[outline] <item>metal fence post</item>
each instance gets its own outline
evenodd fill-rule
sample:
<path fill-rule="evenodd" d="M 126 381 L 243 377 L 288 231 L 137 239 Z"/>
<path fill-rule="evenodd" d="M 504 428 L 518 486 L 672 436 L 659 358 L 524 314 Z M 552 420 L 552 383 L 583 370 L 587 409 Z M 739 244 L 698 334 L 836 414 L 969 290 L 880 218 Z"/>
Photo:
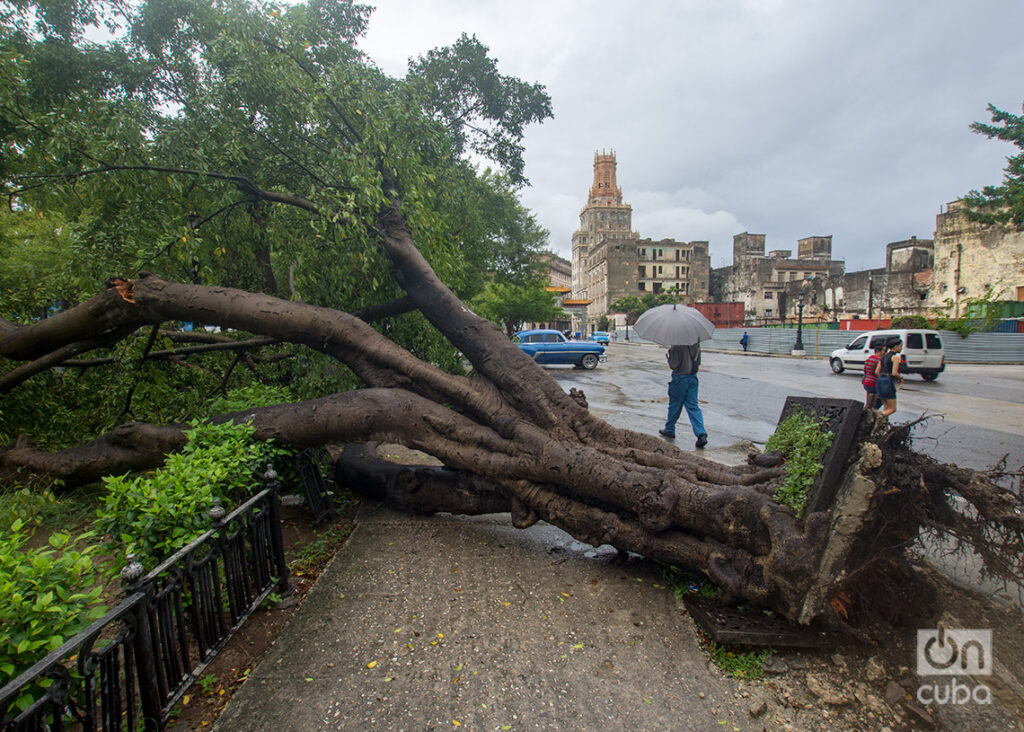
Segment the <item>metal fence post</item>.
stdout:
<path fill-rule="evenodd" d="M 145 583 L 140 581 L 144 573 L 143 565 L 135 559 L 135 554 L 128 554 L 126 566 L 120 572 L 126 594 L 142 593 L 133 610 L 135 621 L 135 631 L 132 644 L 135 661 L 142 714 L 143 729 L 147 732 L 157 732 L 161 726 L 163 701 L 158 687 L 156 663 L 149 620 L 150 587 Z"/>
<path fill-rule="evenodd" d="M 277 473 L 273 469 L 272 465 L 268 464 L 267 469 L 263 476 L 266 486 L 270 491 L 270 503 L 269 507 L 271 526 L 271 542 L 278 575 L 278 590 L 282 595 L 287 591 L 289 570 L 284 555 L 281 520 L 280 515 L 280 484 Z"/>

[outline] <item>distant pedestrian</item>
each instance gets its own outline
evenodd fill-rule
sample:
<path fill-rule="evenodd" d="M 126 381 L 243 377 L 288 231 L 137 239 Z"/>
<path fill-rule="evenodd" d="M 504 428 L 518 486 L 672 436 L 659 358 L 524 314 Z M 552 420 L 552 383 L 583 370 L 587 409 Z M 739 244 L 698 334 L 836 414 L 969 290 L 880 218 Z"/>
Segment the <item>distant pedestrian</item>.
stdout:
<path fill-rule="evenodd" d="M 675 425 L 685 407 L 693 432 L 696 437 L 696 448 L 703 449 L 708 441 L 698 398 L 699 384 L 697 374 L 701 360 L 700 342 L 690 345 L 670 346 L 666 357 L 673 374 L 668 389 L 669 403 L 667 420 L 664 428 L 658 431 L 662 435 L 670 439 L 675 437 Z"/>
<path fill-rule="evenodd" d="M 873 353 L 867 357 L 864 365 L 862 383 L 866 393 L 866 398 L 865 409 L 874 409 L 880 406 L 876 389 L 877 381 L 876 371 L 882 356 L 886 349 L 884 341 L 876 341 Z"/>
<path fill-rule="evenodd" d="M 747 352 L 748 345 L 749 339 L 746 330 L 741 337 L 740 342 L 743 352 Z"/>
<path fill-rule="evenodd" d="M 901 359 L 900 353 L 903 347 L 902 340 L 897 337 L 892 337 L 886 343 L 887 350 L 881 357 L 876 367 L 877 382 L 876 387 L 877 394 L 884 404 L 882 414 L 887 417 L 897 410 L 896 386 L 903 380 L 899 372 L 899 366 Z"/>

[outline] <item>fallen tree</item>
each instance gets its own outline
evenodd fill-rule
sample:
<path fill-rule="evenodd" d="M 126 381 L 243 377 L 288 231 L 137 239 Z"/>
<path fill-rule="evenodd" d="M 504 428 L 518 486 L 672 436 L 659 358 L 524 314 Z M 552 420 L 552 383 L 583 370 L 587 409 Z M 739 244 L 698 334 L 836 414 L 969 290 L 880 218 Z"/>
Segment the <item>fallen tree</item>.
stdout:
<path fill-rule="evenodd" d="M 66 287 L 66 271 L 116 274 L 100 292 L 62 291 L 59 299 L 75 304 L 44 320 L 0 318 L 0 389 L 11 395 L 57 367 L 86 373 L 118 364 L 130 371 L 153 361 L 189 364 L 202 353 L 236 354 L 219 384 L 226 383 L 239 356 L 268 345 L 317 352 L 345 366 L 363 387 L 229 416 L 251 420 L 258 437 L 301 447 L 337 443 L 398 442 L 436 457 L 446 467 L 432 471 L 388 466 L 355 448 L 346 451 L 338 472 L 386 499 L 417 512 L 508 510 L 519 527 L 543 518 L 590 544 L 608 544 L 708 575 L 727 598 L 769 607 L 797 621 L 861 626 L 893 607 L 874 599 L 916 580 L 903 550 L 923 528 L 939 528 L 977 547 L 990 569 L 1021 578 L 1020 499 L 979 475 L 935 465 L 907 448 L 907 434 L 866 421 L 841 475 L 837 503 L 803 517 L 772 499 L 783 470 L 769 459 L 725 467 L 653 437 L 615 428 L 589 413 L 582 393 L 565 393 L 552 378 L 455 293 L 480 292 L 479 271 L 534 253 L 520 243 L 533 235 L 505 182 L 522 183 L 522 126 L 551 114 L 543 89 L 501 76 L 474 38 L 414 61 L 405 80 L 391 80 L 364 62 L 351 44 L 365 26 L 365 9 L 341 0 L 322 0 L 267 13 L 257 6 L 146 2 L 121 7 L 133 32 L 104 54 L 76 41 L 73 28 L 37 44 L 12 31 L 0 63 L 13 80 L 0 107 L 5 135 L 3 186 L 11 204 L 0 222 L 22 242 L 40 225 L 52 239 L 73 228 L 77 237 L 57 253 L 51 287 Z M 129 422 L 74 448 L 47 450 L 19 437 L 0 451 L 0 479 L 42 474 L 70 486 L 106 475 L 150 468 L 184 444 L 186 425 Z M 418 355 L 431 350 L 402 324 L 421 316 L 469 366 L 468 374 Z M 168 341 L 215 345 L 156 349 L 156 339 L 182 321 L 217 326 L 242 340 L 177 336 Z M 69 89 L 44 78 L 54 68 L 98 70 Z M 469 149 L 503 166 L 506 177 L 478 173 L 462 159 Z M 111 354 L 128 337 L 143 343 L 137 358 Z M 119 396 L 118 414 L 130 414 L 135 382 Z M 31 271 L 16 280 L 19 297 L 37 285 Z M 59 298 L 48 290 L 26 303 L 38 308 Z M 953 495 L 967 500 L 969 511 L 952 505 Z"/>
<path fill-rule="evenodd" d="M 1021 516 L 1019 499 L 978 474 L 939 466 L 906 448 L 906 432 L 865 427 L 846 477 L 846 509 L 814 512 L 803 519 L 771 498 L 782 472 L 779 467 L 719 465 L 648 435 L 617 429 L 596 418 L 491 324 L 475 315 L 441 283 L 415 247 L 396 200 L 380 211 L 381 242 L 413 304 L 459 349 L 474 368 L 468 376 L 452 375 L 423 362 L 351 314 L 236 290 L 177 283 L 145 274 L 134 280 L 117 280 L 93 299 L 46 321 L 23 327 L 6 325 L 0 351 L 5 358 L 30 361 L 102 335 L 169 321 L 194 319 L 320 350 L 347 364 L 365 383 L 366 388 L 299 403 L 257 409 L 248 414 L 260 437 L 300 447 L 340 442 L 393 441 L 435 456 L 449 469 L 443 474 L 388 476 L 395 469 L 348 450 L 339 470 L 388 487 L 380 496 L 418 511 L 511 512 L 518 527 L 543 518 L 591 545 L 608 544 L 708 575 L 730 599 L 773 608 L 793 619 L 844 624 L 876 604 L 880 586 L 905 588 L 915 575 L 902 552 L 924 525 L 945 529 L 976 545 L 994 568 L 1020 578 Z M 53 453 L 18 444 L 0 453 L 0 469 L 41 471 L 70 484 L 97 478 L 97 474 L 149 468 L 183 442 L 182 427 L 127 424 L 87 446 Z M 973 519 L 948 503 L 955 493 L 971 503 Z"/>

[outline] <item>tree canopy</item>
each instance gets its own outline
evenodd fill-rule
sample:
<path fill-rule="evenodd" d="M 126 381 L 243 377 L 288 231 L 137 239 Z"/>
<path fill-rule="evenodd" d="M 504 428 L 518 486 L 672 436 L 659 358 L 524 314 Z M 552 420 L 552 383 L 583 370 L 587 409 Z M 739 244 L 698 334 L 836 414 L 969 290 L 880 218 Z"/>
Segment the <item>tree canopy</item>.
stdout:
<path fill-rule="evenodd" d="M 611 304 L 611 311 L 626 313 L 629 323 L 634 323 L 640 315 L 650 309 L 659 305 L 678 302 L 680 298 L 673 292 L 662 292 L 658 293 L 648 292 L 641 296 L 631 295 L 618 299 Z"/>
<path fill-rule="evenodd" d="M 991 124 L 975 122 L 970 126 L 972 130 L 987 137 L 1008 141 L 1021 151 L 1008 157 L 1002 184 L 986 186 L 980 191 L 972 191 L 966 197 L 972 218 L 987 223 L 1008 223 L 1018 227 L 1024 226 L 1024 116 L 1012 114 L 989 104 L 988 109 L 991 116 Z"/>
<path fill-rule="evenodd" d="M 370 8 L 348 0 L 317 0 L 290 6 L 234 0 L 155 0 L 135 4 L 23 0 L 5 5 L 0 62 L 0 185 L 10 205 L 0 217 L 0 317 L 22 324 L 91 297 L 111 275 L 128 276 L 139 270 L 198 284 L 229 286 L 352 311 L 374 306 L 372 317 L 412 310 L 380 246 L 378 214 L 387 201 L 400 196 L 405 218 L 426 261 L 458 296 L 468 300 L 491 285 L 524 286 L 537 278 L 532 259 L 547 237 L 514 194 L 523 179 L 521 136 L 526 126 L 551 116 L 550 100 L 542 87 L 502 75 L 484 45 L 469 35 L 411 62 L 405 78 L 389 78 L 356 47 L 370 18 Z M 204 393 L 224 388 L 219 375 L 171 368 L 148 364 L 145 381 L 167 384 L 160 403 L 177 409 L 153 410 L 137 393 L 134 410 L 100 409 L 85 394 L 97 392 L 88 375 L 72 384 L 58 375 L 40 372 L 38 389 L 83 392 L 78 398 L 88 414 L 111 413 L 77 435 L 107 429 L 126 416 L 169 419 L 191 413 L 181 387 L 190 380 Z M 381 323 L 388 336 L 446 369 L 459 369 L 459 353 L 419 316 Z M 304 397 L 323 393 L 325 372 L 332 390 L 354 382 L 335 366 L 303 357 L 305 369 L 285 363 L 260 377 L 287 380 Z M 36 423 L 34 409 L 21 404 L 5 411 L 19 430 Z M 102 43 L 89 40 L 86 31 L 104 22 L 112 37 Z M 132 353 L 120 353 L 119 364 L 129 368 L 145 348 L 145 336 Z M 210 369 L 222 373 L 234 360 L 225 353 Z M 252 378 L 250 370 L 236 369 L 232 380 Z"/>

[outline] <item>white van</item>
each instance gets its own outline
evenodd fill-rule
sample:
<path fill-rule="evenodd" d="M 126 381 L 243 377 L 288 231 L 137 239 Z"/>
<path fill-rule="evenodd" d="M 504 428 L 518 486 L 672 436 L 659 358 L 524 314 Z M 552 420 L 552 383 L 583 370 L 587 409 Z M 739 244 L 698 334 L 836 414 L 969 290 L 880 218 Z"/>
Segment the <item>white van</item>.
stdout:
<path fill-rule="evenodd" d="M 918 373 L 926 380 L 934 380 L 945 369 L 944 348 L 938 332 L 933 330 L 905 329 L 864 331 L 844 348 L 833 351 L 829 359 L 833 373 L 840 374 L 846 369 L 861 371 L 868 356 L 872 354 L 876 344 L 882 343 L 895 336 L 900 338 L 903 344 L 901 373 Z"/>

